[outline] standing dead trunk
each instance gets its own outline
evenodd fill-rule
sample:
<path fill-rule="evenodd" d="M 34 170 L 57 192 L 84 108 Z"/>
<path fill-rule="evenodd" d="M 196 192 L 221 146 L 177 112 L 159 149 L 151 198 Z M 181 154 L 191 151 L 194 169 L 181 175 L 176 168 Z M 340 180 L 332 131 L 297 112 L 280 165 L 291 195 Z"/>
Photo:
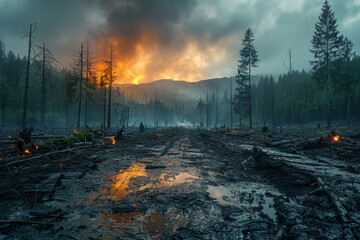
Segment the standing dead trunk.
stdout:
<path fill-rule="evenodd" d="M 229 80 L 230 78 L 230 128 L 233 128 L 233 104 L 232 93 L 233 95 L 232 90 L 232 80 L 230 76 Z"/>
<path fill-rule="evenodd" d="M 5 126 L 5 117 L 6 95 L 5 75 L 5 44 L 1 42 L 0 41 L 1 47 L 1 51 L 2 69 L 2 128 L 6 127 Z"/>
<path fill-rule="evenodd" d="M 80 59 L 80 71 L 79 82 L 80 80 L 79 87 L 79 95 L 78 110 L 77 127 L 80 128 L 81 113 L 82 95 L 82 88 L 83 70 L 83 42 L 81 42 Z"/>
<path fill-rule="evenodd" d="M 29 84 L 30 68 L 31 54 L 32 42 L 33 34 L 36 28 L 36 25 L 32 24 L 30 25 L 29 38 L 28 54 L 27 61 L 26 74 L 25 85 L 24 94 L 23 109 L 22 128 L 26 128 L 27 122 L 27 111 L 28 93 Z"/>
<path fill-rule="evenodd" d="M 350 119 L 350 115 L 351 103 L 351 99 L 350 94 L 348 94 L 347 99 L 347 120 L 349 123 Z"/>
<path fill-rule="evenodd" d="M 85 127 L 87 127 L 88 123 L 88 88 L 89 70 L 89 42 L 87 41 L 86 58 L 86 73 L 85 90 Z"/>
<path fill-rule="evenodd" d="M 113 50 L 112 43 L 111 45 L 110 54 L 109 71 L 109 88 L 108 105 L 108 115 L 107 124 L 107 128 L 110 128 L 111 126 L 111 108 L 112 102 L 111 104 L 112 92 L 112 86 L 113 76 L 112 72 Z"/>
<path fill-rule="evenodd" d="M 43 55 L 42 72 L 42 81 L 41 106 L 41 124 L 44 128 L 45 122 L 45 110 L 46 92 L 46 80 L 45 76 L 46 58 L 46 52 L 45 43 L 43 43 Z"/>

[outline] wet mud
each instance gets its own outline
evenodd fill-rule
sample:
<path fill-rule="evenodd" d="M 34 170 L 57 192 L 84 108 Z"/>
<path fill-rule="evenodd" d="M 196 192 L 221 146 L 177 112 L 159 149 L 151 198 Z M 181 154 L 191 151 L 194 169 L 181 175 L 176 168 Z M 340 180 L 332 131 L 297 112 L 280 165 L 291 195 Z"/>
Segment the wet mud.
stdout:
<path fill-rule="evenodd" d="M 22 165 L 1 169 L 1 177 L 5 180 L 0 185 L 2 221 L 9 221 L 0 223 L 0 239 L 360 239 L 359 182 L 356 173 L 349 170 L 347 161 L 332 161 L 318 154 L 322 161 L 314 160 L 310 152 L 292 153 L 267 146 L 238 135 L 217 131 L 206 131 L 201 134 L 196 130 L 180 129 L 176 132 L 170 129 L 141 134 L 134 132 L 114 145 L 95 147 L 61 155 L 53 159 L 41 159 Z M 20 221 L 15 224 L 9 220 Z"/>

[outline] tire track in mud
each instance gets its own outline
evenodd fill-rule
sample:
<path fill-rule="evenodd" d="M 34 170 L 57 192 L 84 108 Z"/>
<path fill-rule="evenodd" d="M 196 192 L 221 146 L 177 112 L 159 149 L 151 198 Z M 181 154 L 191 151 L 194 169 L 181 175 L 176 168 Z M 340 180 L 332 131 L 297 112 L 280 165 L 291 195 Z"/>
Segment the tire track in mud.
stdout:
<path fill-rule="evenodd" d="M 233 182 L 238 177 L 232 177 L 234 169 L 228 169 L 225 163 L 218 160 L 216 155 L 206 152 L 192 144 L 194 137 L 192 131 L 184 131 L 169 139 L 170 143 L 158 153 L 150 157 L 129 160 L 110 186 L 126 192 L 117 196 L 106 196 L 106 192 L 97 202 L 102 204 L 102 209 L 98 215 L 96 222 L 96 235 L 104 239 L 110 239 L 116 237 L 132 237 L 141 239 L 156 238 L 164 239 L 170 237 L 180 238 L 244 239 L 244 236 L 257 236 L 263 239 L 272 239 L 277 229 L 277 225 L 274 221 L 275 213 L 271 206 L 272 202 L 271 196 L 264 194 L 266 190 L 257 185 L 249 186 L 249 182 Z M 146 170 L 146 165 L 152 165 L 166 166 L 166 168 Z M 156 145 L 154 149 L 159 149 Z"/>
<path fill-rule="evenodd" d="M 96 152 L 96 163 L 79 173 L 67 173 L 61 185 L 57 190 L 53 200 L 46 205 L 62 206 L 68 212 L 49 230 L 42 232 L 43 239 L 170 239 L 315 239 L 319 238 L 330 239 L 342 238 L 342 226 L 339 222 L 336 210 L 327 195 L 320 191 L 312 173 L 280 161 L 276 161 L 264 152 L 240 148 L 241 142 L 225 139 L 220 135 L 201 134 L 194 130 L 180 129 L 180 132 L 164 131 L 162 136 L 153 132 L 135 136 Z M 159 166 L 150 169 L 146 166 Z M 331 233 L 325 229 L 332 229 Z"/>

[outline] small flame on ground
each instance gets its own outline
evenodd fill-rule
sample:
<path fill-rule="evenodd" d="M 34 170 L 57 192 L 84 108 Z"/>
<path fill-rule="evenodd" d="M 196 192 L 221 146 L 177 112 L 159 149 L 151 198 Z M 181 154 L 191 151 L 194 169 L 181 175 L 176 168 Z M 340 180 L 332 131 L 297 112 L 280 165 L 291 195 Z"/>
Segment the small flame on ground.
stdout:
<path fill-rule="evenodd" d="M 110 137 L 111 143 L 111 144 L 115 144 L 116 142 L 114 138 L 110 136 L 109 139 Z"/>
<path fill-rule="evenodd" d="M 331 138 L 332 142 L 336 142 L 340 141 L 343 137 L 342 137 L 338 135 L 334 135 L 333 137 L 332 135 L 332 140 Z"/>
<path fill-rule="evenodd" d="M 162 132 L 161 134 L 156 134 L 156 136 L 160 138 L 161 137 L 163 136 Z"/>
<path fill-rule="evenodd" d="M 16 156 L 20 157 L 23 157 L 28 156 L 32 154 L 32 151 L 30 149 L 26 148 L 26 150 L 25 148 L 23 154 L 19 154 Z"/>
<path fill-rule="evenodd" d="M 236 134 L 238 133 L 234 130 L 233 130 L 230 132 Z"/>

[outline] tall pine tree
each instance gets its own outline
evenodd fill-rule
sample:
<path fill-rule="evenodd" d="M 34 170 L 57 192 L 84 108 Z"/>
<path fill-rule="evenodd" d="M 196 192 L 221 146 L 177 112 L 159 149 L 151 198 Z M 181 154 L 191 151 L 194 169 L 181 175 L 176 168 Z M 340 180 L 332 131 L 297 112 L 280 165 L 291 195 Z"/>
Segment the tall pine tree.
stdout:
<path fill-rule="evenodd" d="M 252 128 L 252 112 L 251 101 L 252 97 L 251 92 L 251 69 L 258 66 L 255 64 L 259 61 L 257 51 L 254 46 L 253 43 L 255 39 L 253 33 L 249 28 L 246 32 L 242 41 L 242 47 L 239 52 L 240 56 L 236 81 L 238 83 L 236 99 L 238 99 L 237 103 L 245 106 L 245 110 L 243 112 L 245 117 L 249 117 L 250 128 Z M 240 105 L 237 109 L 241 109 Z"/>
<path fill-rule="evenodd" d="M 310 50 L 314 55 L 315 60 L 310 62 L 313 72 L 313 77 L 317 82 L 320 88 L 325 90 L 325 94 L 327 109 L 327 126 L 330 127 L 331 125 L 331 110 L 332 100 L 331 83 L 334 77 L 335 72 L 334 69 L 334 64 L 339 57 L 341 46 L 342 41 L 342 37 L 337 29 L 338 25 L 333 12 L 327 0 L 325 1 L 322 7 L 322 12 L 320 16 L 318 21 L 315 26 L 315 31 L 311 42 L 314 47 Z"/>

